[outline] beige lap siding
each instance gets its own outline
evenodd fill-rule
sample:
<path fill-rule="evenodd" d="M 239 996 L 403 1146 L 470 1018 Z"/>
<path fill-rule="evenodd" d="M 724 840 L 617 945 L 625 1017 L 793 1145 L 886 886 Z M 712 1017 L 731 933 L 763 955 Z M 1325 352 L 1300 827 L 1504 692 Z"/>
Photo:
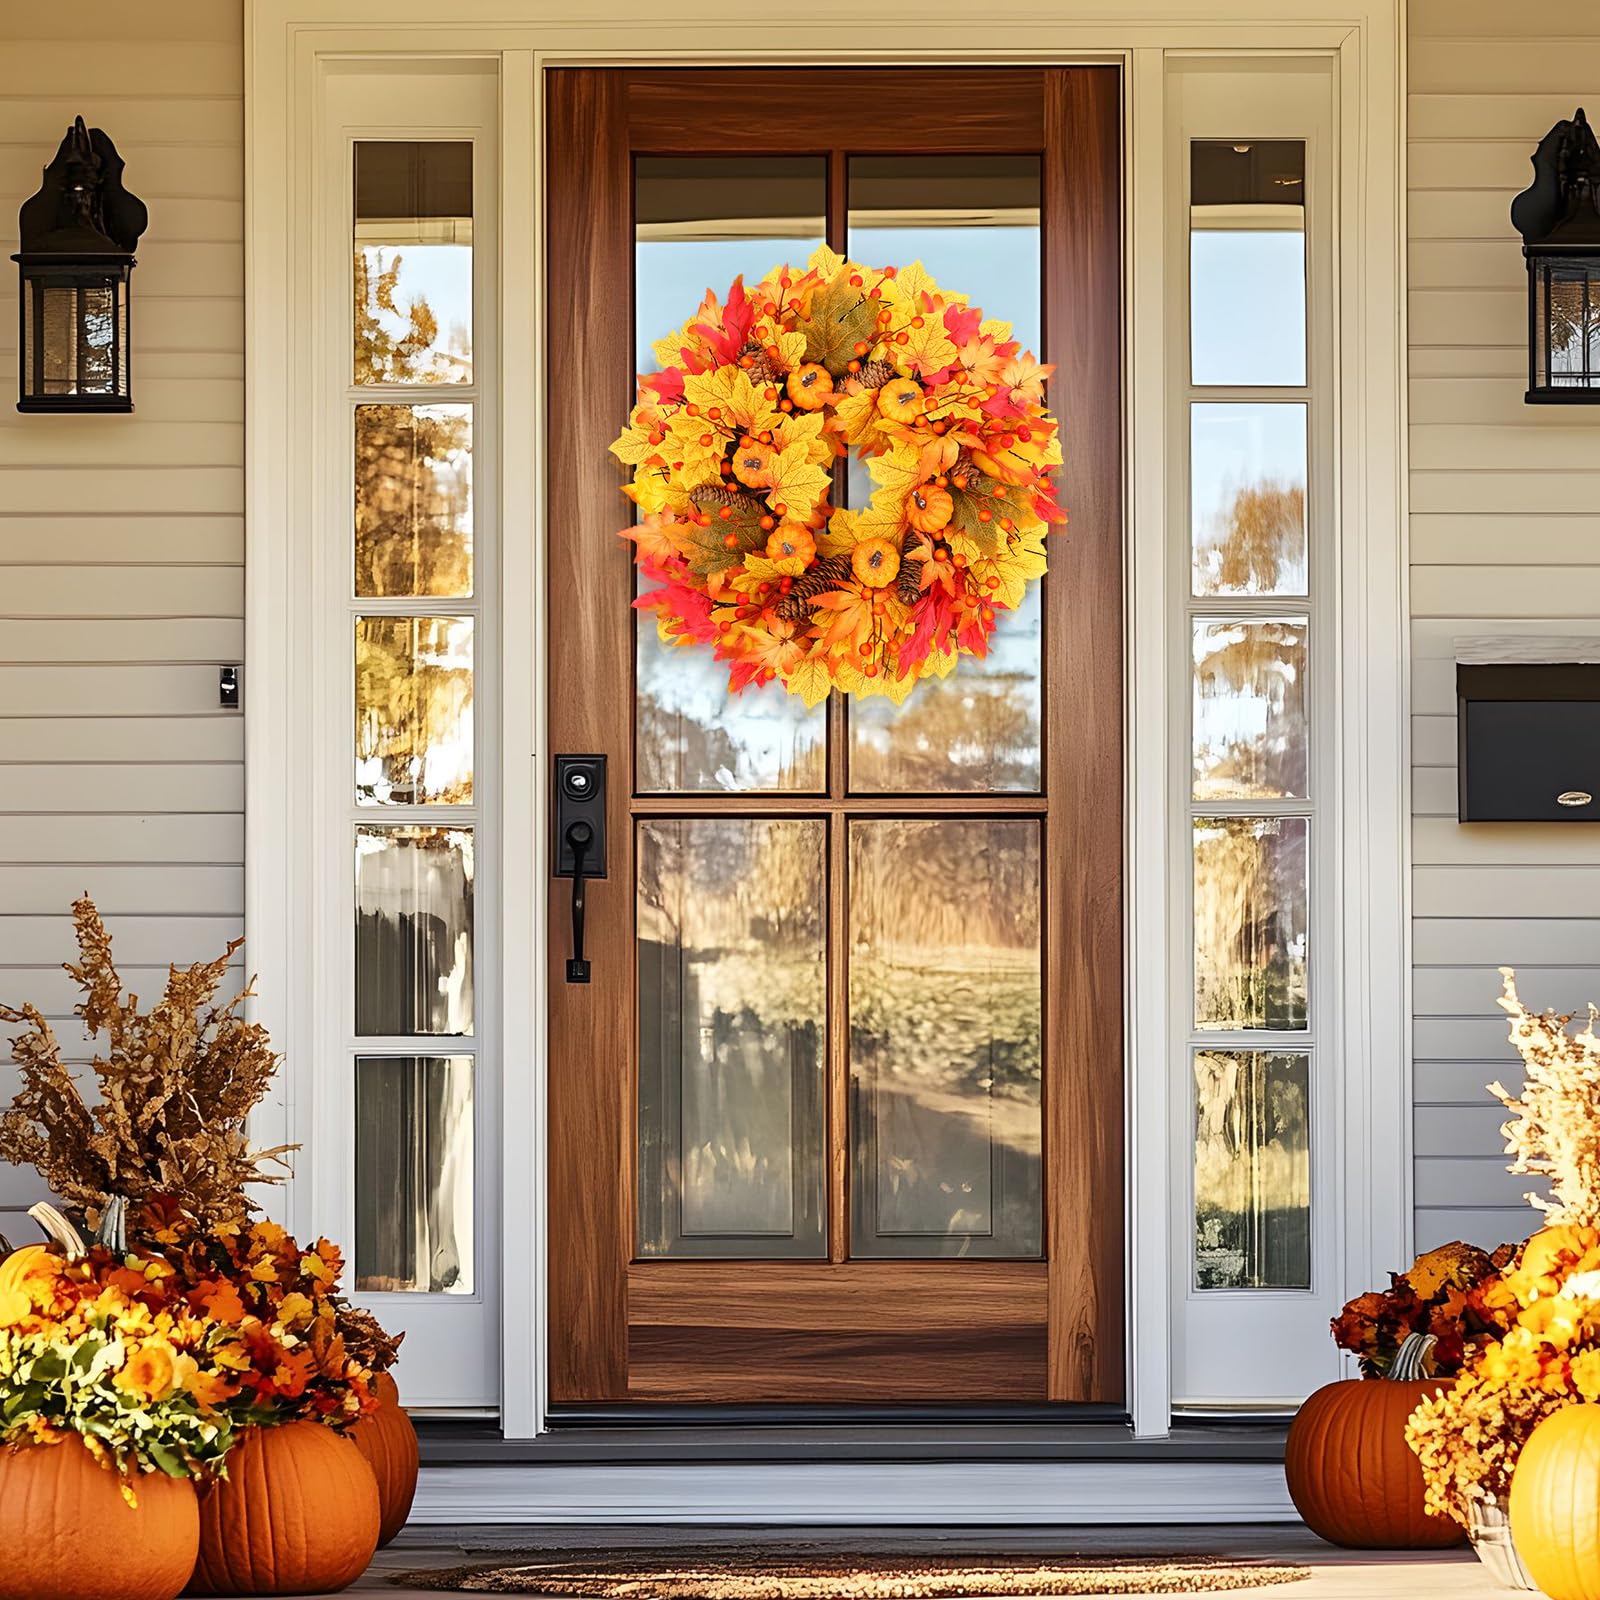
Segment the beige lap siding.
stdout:
<path fill-rule="evenodd" d="M 217 664 L 243 661 L 243 305 L 242 4 L 237 0 L 74 0 L 73 5 L 0 7 L 0 999 L 33 999 L 55 1020 L 71 1056 L 85 1056 L 71 985 L 58 965 L 73 952 L 67 903 L 87 888 L 106 912 L 126 979 L 146 998 L 159 992 L 167 962 L 209 958 L 242 929 L 243 721 L 217 707 Z M 127 163 L 126 182 L 151 208 L 133 282 L 134 414 L 129 417 L 23 417 L 13 410 L 17 373 L 16 214 L 75 114 L 107 130 Z M 43 1192 L 34 1176 L 0 1167 L 0 1233 L 27 1238 L 34 1231 L 19 1210 Z M 16 1079 L 2 1067 L 0 1094 L 9 1100 Z"/>
<path fill-rule="evenodd" d="M 1482 636 L 1600 637 L 1600 409 L 1526 407 L 1526 276 L 1508 205 L 1532 175 L 1528 156 L 1550 125 L 1592 100 L 1600 75 L 1600 8 L 1507 5 L 1501 0 L 1411 0 L 1409 51 L 1410 568 L 1413 660 L 1413 870 L 1416 1225 L 1420 1246 L 1463 1235 L 1484 1245 L 1526 1233 L 1537 1218 L 1520 1199 L 1528 1181 L 1504 1173 L 1499 1111 L 1482 1091 L 1489 1080 L 1518 1074 L 1497 999 L 1499 964 L 1516 965 L 1528 1004 L 1572 1009 L 1600 996 L 1600 829 L 1584 825 L 1457 825 L 1454 641 Z"/>

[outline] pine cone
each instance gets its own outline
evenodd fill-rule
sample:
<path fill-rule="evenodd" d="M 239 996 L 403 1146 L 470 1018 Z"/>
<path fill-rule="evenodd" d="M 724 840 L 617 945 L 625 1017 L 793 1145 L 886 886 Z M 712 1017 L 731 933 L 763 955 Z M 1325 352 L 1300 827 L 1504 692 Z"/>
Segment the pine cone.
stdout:
<path fill-rule="evenodd" d="M 878 359 L 867 363 L 856 373 L 852 375 L 853 380 L 859 383 L 865 388 L 876 389 L 893 380 L 897 375 L 896 370 L 892 364 L 886 360 Z"/>
<path fill-rule="evenodd" d="M 740 364 L 748 374 L 755 385 L 782 384 L 786 375 L 785 369 L 770 357 L 759 343 L 752 340 L 745 344 L 740 353 Z"/>
<path fill-rule="evenodd" d="M 707 505 L 724 506 L 734 506 L 746 502 L 751 498 L 729 485 L 720 483 L 708 483 L 696 487 L 690 491 L 689 499 L 697 506 L 702 507 Z"/>
<path fill-rule="evenodd" d="M 916 534 L 908 532 L 902 542 L 901 561 L 896 580 L 896 589 L 899 599 L 908 606 L 916 604 L 921 595 L 921 570 L 923 562 L 912 554 L 917 548 Z"/>
<path fill-rule="evenodd" d="M 811 597 L 838 588 L 851 576 L 851 559 L 847 556 L 841 555 L 822 560 L 794 581 L 790 591 L 775 607 L 776 615 L 785 620 L 808 623 L 812 620 L 813 609 L 808 603 Z"/>

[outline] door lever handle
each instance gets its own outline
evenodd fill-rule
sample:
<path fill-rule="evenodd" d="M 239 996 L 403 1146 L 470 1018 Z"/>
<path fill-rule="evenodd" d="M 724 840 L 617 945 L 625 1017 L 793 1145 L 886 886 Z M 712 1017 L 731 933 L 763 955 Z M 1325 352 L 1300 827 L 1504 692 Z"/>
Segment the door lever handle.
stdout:
<path fill-rule="evenodd" d="M 585 905 L 585 857 L 594 838 L 593 828 L 587 821 L 577 820 L 570 823 L 565 831 L 565 841 L 572 853 L 573 861 L 572 885 L 572 931 L 573 953 L 566 963 L 566 979 L 568 983 L 589 983 L 591 978 L 591 965 L 584 955 Z"/>

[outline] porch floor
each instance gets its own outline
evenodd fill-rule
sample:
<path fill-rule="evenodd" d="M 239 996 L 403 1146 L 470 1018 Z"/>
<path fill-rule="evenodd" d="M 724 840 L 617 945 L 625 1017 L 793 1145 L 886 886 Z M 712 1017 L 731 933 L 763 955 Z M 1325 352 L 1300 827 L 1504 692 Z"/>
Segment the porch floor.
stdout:
<path fill-rule="evenodd" d="M 727 1542 L 745 1546 L 766 1540 L 788 1543 L 801 1539 L 912 1552 L 924 1548 L 1109 1553 L 1124 1555 L 1198 1554 L 1268 1559 L 1312 1568 L 1311 1579 L 1256 1593 L 1298 1600 L 1425 1600 L 1503 1600 L 1505 1591 L 1495 1587 L 1468 1548 L 1431 1553 L 1342 1551 L 1326 1545 L 1299 1524 L 1278 1525 L 1137 1527 L 994 1530 L 947 1530 L 934 1537 L 927 1529 L 675 1526 L 671 1527 L 476 1527 L 456 1530 L 426 1527 L 410 1529 L 378 1557 L 355 1590 L 407 1600 L 437 1600 L 436 1594 L 390 1583 L 395 1574 L 422 1568 L 494 1563 L 498 1553 L 533 1547 L 576 1549 Z"/>

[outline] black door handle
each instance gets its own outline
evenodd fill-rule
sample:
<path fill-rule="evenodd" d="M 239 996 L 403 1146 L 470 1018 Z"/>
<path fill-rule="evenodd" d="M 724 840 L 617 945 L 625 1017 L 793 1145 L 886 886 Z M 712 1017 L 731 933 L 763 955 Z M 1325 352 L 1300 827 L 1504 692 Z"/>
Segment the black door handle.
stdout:
<path fill-rule="evenodd" d="M 569 983 L 589 983 L 591 976 L 591 964 L 584 956 L 585 898 L 585 857 L 593 841 L 595 831 L 587 821 L 577 820 L 568 824 L 564 836 L 573 858 L 572 887 L 572 931 L 573 953 L 566 963 L 566 978 Z"/>

